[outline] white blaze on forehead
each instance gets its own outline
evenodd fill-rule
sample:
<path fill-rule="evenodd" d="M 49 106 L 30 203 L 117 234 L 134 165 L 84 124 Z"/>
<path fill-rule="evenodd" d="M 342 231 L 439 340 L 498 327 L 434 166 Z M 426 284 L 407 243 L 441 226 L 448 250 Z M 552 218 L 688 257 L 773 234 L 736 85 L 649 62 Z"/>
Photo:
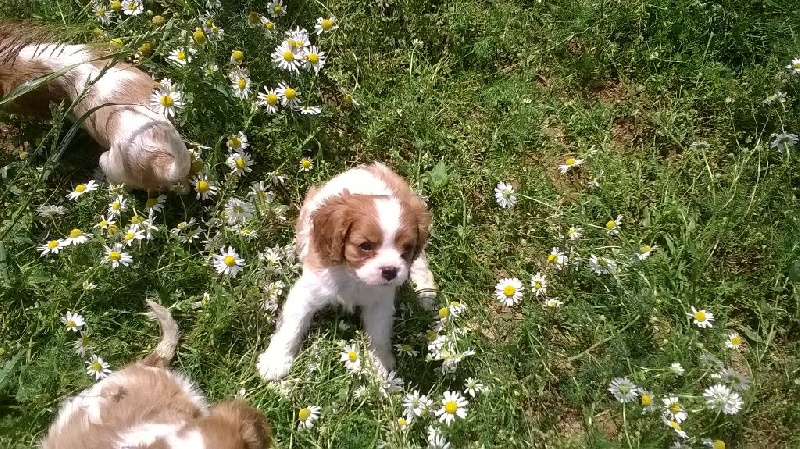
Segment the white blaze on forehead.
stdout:
<path fill-rule="evenodd" d="M 381 228 L 383 239 L 381 248 L 386 248 L 393 247 L 396 235 L 399 228 L 402 211 L 399 201 L 393 198 L 378 198 L 374 200 L 379 224 Z"/>
<path fill-rule="evenodd" d="M 151 445 L 160 439 L 172 434 L 182 428 L 183 422 L 164 424 L 158 423 L 150 423 L 140 424 L 130 428 L 121 434 L 114 447 L 118 449 L 128 449 L 143 446 L 147 446 Z"/>

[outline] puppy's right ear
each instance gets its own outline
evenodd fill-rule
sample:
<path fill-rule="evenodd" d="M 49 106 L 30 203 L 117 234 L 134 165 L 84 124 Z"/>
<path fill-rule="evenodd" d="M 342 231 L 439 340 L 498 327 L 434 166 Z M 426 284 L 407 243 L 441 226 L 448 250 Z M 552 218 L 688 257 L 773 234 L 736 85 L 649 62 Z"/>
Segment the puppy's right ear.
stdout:
<path fill-rule="evenodd" d="M 233 425 L 238 427 L 238 433 L 248 449 L 266 449 L 270 444 L 272 437 L 271 429 L 267 420 L 263 413 L 259 410 L 240 400 L 231 400 L 220 403 L 212 409 L 211 416 L 219 418 L 228 422 Z"/>
<path fill-rule="evenodd" d="M 348 232 L 354 217 L 349 213 L 348 202 L 351 197 L 350 191 L 344 190 L 342 194 L 326 199 L 320 207 L 312 213 L 310 218 L 312 223 L 311 238 L 311 249 L 318 254 L 321 260 L 333 264 L 338 264 L 344 262 L 344 248 Z"/>

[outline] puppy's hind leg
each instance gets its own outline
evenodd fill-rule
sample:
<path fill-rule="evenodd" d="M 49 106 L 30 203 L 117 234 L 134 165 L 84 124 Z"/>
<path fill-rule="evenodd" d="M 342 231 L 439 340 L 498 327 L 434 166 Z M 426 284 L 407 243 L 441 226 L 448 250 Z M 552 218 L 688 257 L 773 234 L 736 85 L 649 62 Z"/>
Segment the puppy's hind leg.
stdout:
<path fill-rule="evenodd" d="M 428 310 L 432 310 L 434 305 L 434 301 L 437 295 L 438 289 L 434 276 L 430 269 L 425 251 L 422 251 L 412 264 L 410 270 L 410 278 L 413 283 L 422 307 Z"/>

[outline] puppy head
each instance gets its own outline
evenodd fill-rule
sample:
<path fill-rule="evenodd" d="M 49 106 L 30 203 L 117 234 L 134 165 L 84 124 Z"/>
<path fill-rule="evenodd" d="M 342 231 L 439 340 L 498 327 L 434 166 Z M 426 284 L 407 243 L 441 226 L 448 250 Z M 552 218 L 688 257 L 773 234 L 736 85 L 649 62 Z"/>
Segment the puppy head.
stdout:
<path fill-rule="evenodd" d="M 220 403 L 212 409 L 210 414 L 199 421 L 198 428 L 202 435 L 207 448 L 224 449 L 264 449 L 270 446 L 271 438 L 271 431 L 268 423 L 262 412 L 240 400 L 233 400 Z"/>
<path fill-rule="evenodd" d="M 311 216 L 312 225 L 311 246 L 325 266 L 344 265 L 359 279 L 367 285 L 381 286 L 396 286 L 405 282 L 408 277 L 410 265 L 423 249 L 428 236 L 430 216 L 422 200 L 417 197 L 401 198 L 385 196 L 352 195 L 346 189 L 342 194 L 326 199 Z"/>

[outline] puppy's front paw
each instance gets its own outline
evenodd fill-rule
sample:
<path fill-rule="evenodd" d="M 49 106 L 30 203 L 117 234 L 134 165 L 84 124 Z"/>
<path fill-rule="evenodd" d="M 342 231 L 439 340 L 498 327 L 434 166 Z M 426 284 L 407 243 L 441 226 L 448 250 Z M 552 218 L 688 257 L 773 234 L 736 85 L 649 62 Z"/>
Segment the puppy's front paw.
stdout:
<path fill-rule="evenodd" d="M 267 350 L 258 357 L 257 368 L 261 378 L 266 381 L 274 380 L 278 380 L 286 376 L 289 372 L 293 363 L 293 357 L 283 354 L 276 354 L 272 351 Z"/>
<path fill-rule="evenodd" d="M 385 379 L 395 366 L 395 357 L 390 353 L 380 353 L 376 351 L 370 351 L 370 358 L 376 375 L 381 380 Z"/>

